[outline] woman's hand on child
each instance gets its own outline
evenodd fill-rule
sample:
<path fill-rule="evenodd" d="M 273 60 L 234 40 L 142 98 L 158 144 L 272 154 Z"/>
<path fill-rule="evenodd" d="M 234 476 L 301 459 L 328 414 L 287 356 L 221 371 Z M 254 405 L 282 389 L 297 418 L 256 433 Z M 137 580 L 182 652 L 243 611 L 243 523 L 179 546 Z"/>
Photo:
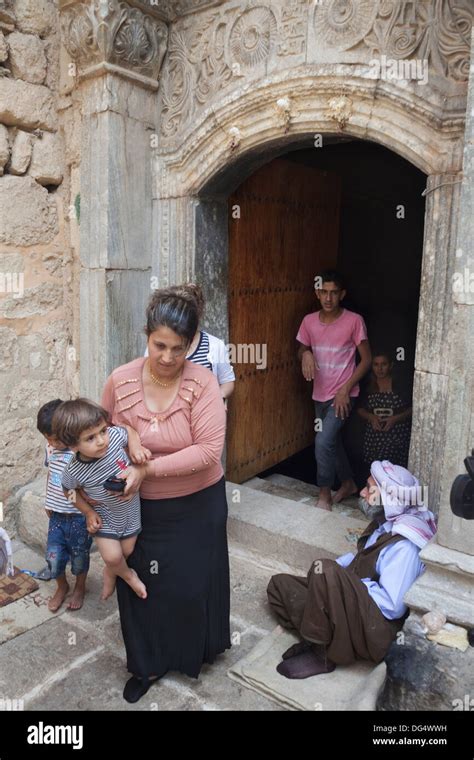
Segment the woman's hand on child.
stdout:
<path fill-rule="evenodd" d="M 123 498 L 129 498 L 138 492 L 141 486 L 142 482 L 146 476 L 146 463 L 141 465 L 131 465 L 118 476 L 126 479 L 126 486 L 123 492 Z"/>
<path fill-rule="evenodd" d="M 89 511 L 86 516 L 87 531 L 92 534 L 96 533 L 102 526 L 102 520 L 100 516 L 93 510 Z"/>
<path fill-rule="evenodd" d="M 141 465 L 152 458 L 152 454 L 150 450 L 139 443 L 130 443 L 129 447 L 129 452 L 130 458 L 133 464 Z"/>

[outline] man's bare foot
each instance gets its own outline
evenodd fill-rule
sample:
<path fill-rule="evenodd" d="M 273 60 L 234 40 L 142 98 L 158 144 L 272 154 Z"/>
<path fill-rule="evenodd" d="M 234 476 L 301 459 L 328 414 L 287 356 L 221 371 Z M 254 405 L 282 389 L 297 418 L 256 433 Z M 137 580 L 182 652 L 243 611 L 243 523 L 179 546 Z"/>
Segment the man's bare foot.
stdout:
<path fill-rule="evenodd" d="M 55 593 L 48 601 L 48 609 L 52 612 L 56 612 L 62 605 L 67 594 L 69 590 L 69 584 L 66 582 L 58 587 Z"/>
<path fill-rule="evenodd" d="M 330 488 L 326 486 L 321 486 L 319 489 L 318 500 L 315 506 L 320 509 L 328 511 L 332 511 L 332 497 Z"/>
<path fill-rule="evenodd" d="M 315 505 L 317 508 L 328 511 L 332 511 L 332 504 L 331 502 L 321 498 L 319 498 Z"/>
<path fill-rule="evenodd" d="M 334 496 L 334 503 L 338 503 L 358 493 L 358 489 L 356 484 L 351 478 L 350 480 L 344 481 Z"/>
<path fill-rule="evenodd" d="M 140 598 L 145 599 L 147 598 L 147 591 L 145 586 L 138 576 L 134 569 L 130 569 L 130 575 L 127 582 L 130 586 Z"/>
<path fill-rule="evenodd" d="M 67 606 L 68 610 L 77 610 L 81 609 L 84 600 L 85 590 L 84 588 L 77 588 L 77 586 L 74 590 L 72 595 Z"/>
<path fill-rule="evenodd" d="M 107 567 L 105 567 L 103 573 L 103 587 L 101 596 L 101 600 L 105 601 L 108 598 L 114 593 L 116 582 L 116 575 L 109 571 Z"/>

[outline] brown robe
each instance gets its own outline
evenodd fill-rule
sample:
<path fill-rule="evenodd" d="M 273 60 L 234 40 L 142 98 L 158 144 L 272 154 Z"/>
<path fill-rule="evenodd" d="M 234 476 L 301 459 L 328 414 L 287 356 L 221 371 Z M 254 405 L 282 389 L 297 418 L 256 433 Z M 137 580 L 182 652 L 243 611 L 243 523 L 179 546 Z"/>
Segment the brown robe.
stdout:
<path fill-rule="evenodd" d="M 376 563 L 381 550 L 388 545 L 404 539 L 401 535 L 384 534 L 368 549 L 364 548 L 368 538 L 379 525 L 374 520 L 359 538 L 357 555 L 346 569 L 342 567 L 334 560 L 327 559 L 317 560 L 313 563 L 306 577 L 279 574 L 272 577 L 267 589 L 268 600 L 282 627 L 296 630 L 303 639 L 311 642 L 325 644 L 327 657 L 335 663 L 341 665 L 348 665 L 359 659 L 380 663 L 385 656 L 391 643 L 402 626 L 406 615 L 396 621 L 385 618 L 361 581 L 362 577 L 378 581 L 379 577 L 376 571 Z"/>

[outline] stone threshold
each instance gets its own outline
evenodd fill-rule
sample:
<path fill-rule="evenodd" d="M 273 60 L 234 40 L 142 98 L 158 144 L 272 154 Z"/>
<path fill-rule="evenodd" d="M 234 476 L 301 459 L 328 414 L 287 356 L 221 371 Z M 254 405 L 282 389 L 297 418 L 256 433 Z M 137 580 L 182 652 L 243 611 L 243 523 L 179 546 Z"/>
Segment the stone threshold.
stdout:
<path fill-rule="evenodd" d="M 315 508 L 312 504 L 294 500 L 251 487 L 247 484 L 226 483 L 229 511 L 228 531 L 230 540 L 271 560 L 282 563 L 306 572 L 315 558 L 334 558 L 350 551 L 356 551 L 356 541 L 367 525 L 367 521 L 363 515 L 357 518 L 334 512 L 328 512 Z"/>

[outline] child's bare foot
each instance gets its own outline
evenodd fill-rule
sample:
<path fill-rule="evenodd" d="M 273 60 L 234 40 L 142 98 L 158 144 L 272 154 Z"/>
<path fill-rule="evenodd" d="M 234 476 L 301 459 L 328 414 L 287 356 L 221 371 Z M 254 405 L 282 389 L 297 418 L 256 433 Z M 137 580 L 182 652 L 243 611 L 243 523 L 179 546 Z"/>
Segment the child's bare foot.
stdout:
<path fill-rule="evenodd" d="M 69 590 L 69 583 L 65 582 L 59 585 L 55 593 L 48 601 L 48 609 L 52 612 L 56 612 L 62 605 L 67 594 Z"/>
<path fill-rule="evenodd" d="M 84 588 L 77 588 L 77 586 L 74 590 L 72 595 L 67 606 L 68 610 L 77 610 L 82 608 L 85 592 Z"/>
<path fill-rule="evenodd" d="M 127 582 L 130 586 L 140 598 L 145 599 L 147 598 L 147 591 L 145 586 L 138 576 L 134 569 L 130 569 L 130 576 L 127 580 Z"/>
<path fill-rule="evenodd" d="M 334 502 L 338 503 L 351 496 L 357 494 L 358 490 L 356 483 L 351 479 L 343 482 L 338 490 L 334 496 Z"/>
<path fill-rule="evenodd" d="M 107 566 L 103 572 L 103 587 L 101 597 L 102 600 L 106 600 L 108 598 L 114 593 L 116 582 L 116 575 L 108 570 Z"/>
<path fill-rule="evenodd" d="M 69 610 L 76 610 L 81 609 L 84 600 L 85 590 L 85 585 L 86 581 L 87 573 L 83 573 L 76 576 L 76 581 L 72 596 L 67 606 Z"/>

